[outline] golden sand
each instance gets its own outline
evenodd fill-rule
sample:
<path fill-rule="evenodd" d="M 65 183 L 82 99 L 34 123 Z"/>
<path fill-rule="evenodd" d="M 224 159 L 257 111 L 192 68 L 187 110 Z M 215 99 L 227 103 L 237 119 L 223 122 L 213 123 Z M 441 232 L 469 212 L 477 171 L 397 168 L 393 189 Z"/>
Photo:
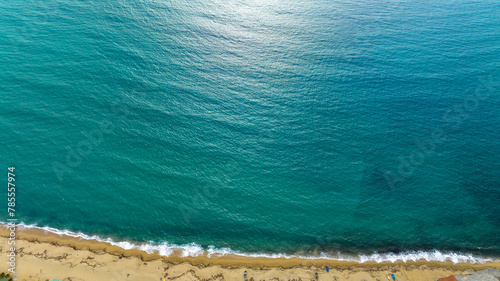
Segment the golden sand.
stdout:
<path fill-rule="evenodd" d="M 17 250 L 16 269 L 17 280 L 50 280 L 55 279 L 67 281 L 91 280 L 96 281 L 117 281 L 128 280 L 132 281 L 185 280 L 244 280 L 244 271 L 247 270 L 247 280 L 315 280 L 315 273 L 318 272 L 318 280 L 386 281 L 391 273 L 394 273 L 398 281 L 414 280 L 423 281 L 434 281 L 452 274 L 457 275 L 488 268 L 500 268 L 500 263 L 496 262 L 481 264 L 454 264 L 450 262 L 430 262 L 426 261 L 385 263 L 368 262 L 362 263 L 316 259 L 282 258 L 254 258 L 231 255 L 209 258 L 205 256 L 193 257 L 181 257 L 177 255 L 166 257 L 137 250 L 126 250 L 108 243 L 91 240 L 86 240 L 47 232 L 37 229 L 25 229 L 18 227 L 16 235 L 16 246 Z M 10 247 L 7 243 L 9 233 L 5 227 L 0 227 L 0 271 L 7 272 L 8 264 L 7 252 Z M 329 274 L 324 270 L 327 265 L 331 268 Z"/>

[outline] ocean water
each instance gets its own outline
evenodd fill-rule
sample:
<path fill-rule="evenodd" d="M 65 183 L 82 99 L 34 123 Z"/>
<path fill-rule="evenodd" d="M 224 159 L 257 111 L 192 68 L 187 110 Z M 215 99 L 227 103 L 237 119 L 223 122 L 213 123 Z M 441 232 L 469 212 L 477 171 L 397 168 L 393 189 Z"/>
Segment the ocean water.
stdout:
<path fill-rule="evenodd" d="M 126 248 L 139 247 L 169 255 L 172 248 L 182 247 L 187 255 L 235 252 L 248 255 L 323 257 L 360 260 L 431 259 L 473 262 L 500 257 L 500 2 L 480 0 L 450 1 L 347 0 L 331 1 L 215 1 L 211 0 L 181 1 L 126 0 L 78 1 L 74 0 L 18 1 L 0 0 L 0 169 L 16 166 L 16 216 L 24 225 L 111 241 Z M 7 221 L 7 211 L 2 211 L 0 220 Z"/>

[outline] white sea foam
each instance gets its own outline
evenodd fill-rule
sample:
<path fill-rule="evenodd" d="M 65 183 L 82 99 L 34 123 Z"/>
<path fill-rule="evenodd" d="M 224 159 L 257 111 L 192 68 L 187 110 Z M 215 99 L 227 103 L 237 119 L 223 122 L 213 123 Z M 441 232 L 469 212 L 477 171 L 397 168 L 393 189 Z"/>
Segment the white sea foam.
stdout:
<path fill-rule="evenodd" d="M 35 225 L 27 225 L 19 222 L 18 226 L 29 228 L 38 229 L 59 235 L 63 235 L 88 240 L 95 240 L 109 243 L 127 250 L 136 249 L 144 251 L 151 254 L 156 253 L 163 256 L 168 256 L 176 254 L 182 257 L 195 257 L 204 255 L 214 258 L 227 255 L 235 255 L 249 257 L 272 258 L 280 258 L 327 259 L 341 261 L 351 261 L 363 263 L 373 261 L 378 263 L 385 262 L 392 262 L 401 261 L 405 262 L 422 260 L 443 262 L 448 261 L 455 263 L 471 263 L 500 262 L 500 259 L 494 258 L 480 257 L 465 253 L 441 252 L 437 250 L 431 251 L 414 251 L 399 253 L 373 253 L 368 255 L 362 254 L 357 256 L 347 255 L 340 253 L 334 254 L 324 253 L 320 253 L 316 256 L 293 255 L 282 253 L 266 254 L 268 253 L 245 253 L 227 248 L 217 248 L 210 246 L 206 249 L 195 243 L 180 245 L 172 244 L 165 242 L 159 244 L 154 242 L 144 243 L 136 243 L 128 241 L 116 241 L 110 238 L 104 238 L 94 235 L 91 236 L 80 232 L 75 232 L 67 230 L 62 230 L 46 226 L 42 227 Z M 0 222 L 0 224 L 7 224 L 4 222 Z"/>

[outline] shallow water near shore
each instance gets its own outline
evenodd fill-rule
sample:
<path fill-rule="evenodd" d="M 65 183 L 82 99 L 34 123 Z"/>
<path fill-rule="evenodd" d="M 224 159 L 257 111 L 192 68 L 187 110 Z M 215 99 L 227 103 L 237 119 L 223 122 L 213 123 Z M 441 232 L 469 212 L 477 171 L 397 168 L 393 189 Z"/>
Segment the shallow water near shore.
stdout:
<path fill-rule="evenodd" d="M 16 217 L 26 225 L 32 225 L 141 245 L 176 245 L 195 252 L 213 249 L 250 255 L 329 256 L 334 258 L 411 259 L 414 255 L 434 260 L 473 256 L 466 261 L 500 257 L 500 101 L 499 88 L 500 4 L 483 1 L 410 3 L 399 1 L 294 1 L 290 2 L 196 1 L 26 1 L 22 3 L 1 1 L 0 24 L 5 29 L 0 35 L 0 83 L 1 167 L 16 166 Z M 1 212 L 0 220 L 7 221 L 7 213 Z"/>

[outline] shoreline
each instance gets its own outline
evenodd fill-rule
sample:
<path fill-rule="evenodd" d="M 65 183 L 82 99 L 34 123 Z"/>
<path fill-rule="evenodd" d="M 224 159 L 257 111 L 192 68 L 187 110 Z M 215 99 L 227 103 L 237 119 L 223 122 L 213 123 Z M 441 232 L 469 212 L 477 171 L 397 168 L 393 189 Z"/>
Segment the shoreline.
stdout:
<path fill-rule="evenodd" d="M 184 280 L 194 280 L 211 278 L 216 275 L 224 278 L 220 280 L 242 280 L 244 270 L 259 280 L 264 279 L 292 280 L 297 276 L 303 280 L 314 279 L 314 273 L 318 272 L 321 277 L 327 275 L 330 280 L 359 280 L 384 280 L 391 272 L 395 273 L 399 280 L 426 280 L 433 281 L 452 274 L 458 275 L 489 268 L 500 268 L 500 262 L 473 263 L 460 263 L 419 260 L 415 261 L 378 262 L 373 261 L 361 263 L 352 261 L 339 261 L 327 259 L 281 258 L 249 257 L 230 254 L 216 257 L 201 256 L 191 257 L 183 257 L 175 253 L 169 256 L 165 256 L 136 249 L 124 249 L 106 242 L 90 240 L 47 232 L 40 229 L 17 226 L 16 241 L 19 280 L 44 280 L 52 278 L 62 279 L 73 276 L 71 280 L 117 280 L 161 280 L 170 278 L 176 274 L 193 274 L 193 276 Z M 6 271 L 8 230 L 4 224 L 0 228 L 1 252 L 0 261 L 3 265 L 1 271 Z M 125 268 L 130 276 L 137 275 L 137 279 L 120 277 L 116 278 L 108 274 L 120 276 Z M 330 267 L 330 273 L 325 272 L 325 265 Z M 23 264 L 30 264 L 29 268 L 23 266 Z M 152 274 L 151 278 L 143 277 Z"/>
<path fill-rule="evenodd" d="M 371 262 L 377 263 L 414 262 L 424 261 L 429 262 L 450 262 L 454 264 L 479 264 L 500 262 L 500 257 L 485 256 L 476 256 L 470 253 L 452 252 L 440 252 L 439 250 L 427 251 L 412 251 L 397 253 L 392 252 L 351 255 L 341 254 L 316 253 L 313 255 L 303 255 L 280 253 L 248 253 L 236 251 L 229 248 L 216 248 L 210 247 L 206 249 L 194 243 L 180 245 L 165 243 L 156 244 L 151 242 L 137 242 L 126 240 L 116 240 L 110 237 L 103 238 L 97 235 L 90 235 L 80 232 L 75 232 L 68 230 L 62 230 L 46 226 L 42 227 L 35 225 L 27 225 L 22 222 L 16 225 L 16 229 L 20 230 L 25 234 L 33 234 L 37 237 L 43 237 L 47 236 L 67 239 L 75 239 L 78 241 L 90 241 L 96 243 L 103 243 L 110 246 L 116 246 L 123 250 L 136 250 L 165 257 L 179 257 L 183 258 L 192 257 L 199 257 L 216 258 L 228 256 L 246 259 L 260 258 L 273 260 L 278 259 L 322 260 L 326 261 L 364 263 Z M 7 223 L 0 222 L 0 229 L 7 227 Z M 53 241 L 43 240 L 52 243 Z"/>

